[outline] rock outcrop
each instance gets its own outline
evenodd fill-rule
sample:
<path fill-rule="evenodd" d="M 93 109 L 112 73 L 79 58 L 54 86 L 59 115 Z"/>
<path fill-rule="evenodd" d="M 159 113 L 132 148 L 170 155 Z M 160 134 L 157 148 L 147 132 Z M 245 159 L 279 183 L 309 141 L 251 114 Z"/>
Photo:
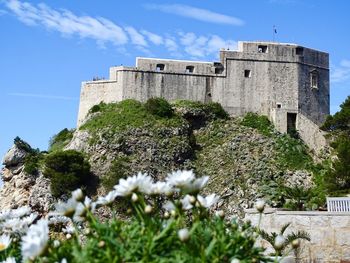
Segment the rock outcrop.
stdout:
<path fill-rule="evenodd" d="M 3 186 L 0 190 L 0 211 L 4 209 L 13 209 L 22 206 L 29 205 L 36 211 L 44 215 L 48 210 L 53 201 L 53 198 L 50 192 L 50 183 L 40 172 L 36 175 L 29 174 L 24 171 L 25 163 L 25 158 L 29 153 L 24 150 L 19 148 L 15 143 L 12 148 L 8 151 L 3 160 L 3 165 L 5 165 L 2 169 L 1 173 L 2 173 Z"/>

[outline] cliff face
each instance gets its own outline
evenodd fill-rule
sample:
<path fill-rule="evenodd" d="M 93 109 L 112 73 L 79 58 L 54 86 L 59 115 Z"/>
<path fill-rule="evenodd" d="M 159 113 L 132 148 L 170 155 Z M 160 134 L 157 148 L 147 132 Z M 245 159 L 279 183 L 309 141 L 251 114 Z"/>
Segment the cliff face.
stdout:
<path fill-rule="evenodd" d="M 223 117 L 202 105 L 192 104 L 179 104 L 173 105 L 176 113 L 171 117 L 164 118 L 151 116 L 145 112 L 140 104 L 124 102 L 122 105 L 108 105 L 103 109 L 91 114 L 79 130 L 75 131 L 73 137 L 64 149 L 74 149 L 85 153 L 90 163 L 92 171 L 100 180 L 100 184 L 96 185 L 97 193 L 104 193 L 121 178 L 140 172 L 144 172 L 158 179 L 164 178 L 168 172 L 180 169 L 193 169 L 198 176 L 205 175 L 210 176 L 209 183 L 205 191 L 218 193 L 223 197 L 219 205 L 230 215 L 242 215 L 245 208 L 251 207 L 257 198 L 268 198 L 273 192 L 277 183 L 293 186 L 298 185 L 311 186 L 311 175 L 301 167 L 289 167 L 283 164 L 283 151 L 282 146 L 284 136 L 272 130 L 267 134 L 263 134 L 256 129 L 242 125 L 242 119 L 232 119 Z M 32 206 L 35 210 L 43 212 L 48 210 L 53 199 L 50 193 L 49 182 L 39 170 L 38 175 L 31 175 L 24 172 L 23 167 L 26 153 L 21 151 L 14 146 L 5 157 L 3 173 L 4 186 L 0 193 L 0 209 L 26 205 Z M 278 205 L 272 201 L 271 205 Z"/>
<path fill-rule="evenodd" d="M 0 210 L 8 209 L 12 209 L 23 206 L 30 205 L 36 212 L 45 213 L 48 211 L 53 200 L 50 190 L 50 181 L 44 177 L 40 171 L 37 175 L 28 174 L 24 170 L 25 157 L 29 154 L 24 150 L 15 145 L 14 144 L 4 157 L 2 162 L 4 166 L 2 172 L 3 187 L 0 191 Z"/>

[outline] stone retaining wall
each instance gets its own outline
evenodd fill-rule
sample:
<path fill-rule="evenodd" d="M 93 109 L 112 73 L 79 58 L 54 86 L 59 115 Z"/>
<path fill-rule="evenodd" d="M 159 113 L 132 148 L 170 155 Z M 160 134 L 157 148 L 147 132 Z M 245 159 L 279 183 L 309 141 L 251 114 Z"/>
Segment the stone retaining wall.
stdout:
<path fill-rule="evenodd" d="M 285 234 L 302 230 L 306 231 L 310 234 L 311 242 L 303 241 L 300 256 L 301 262 L 325 262 L 329 263 L 336 262 L 350 262 L 350 213 L 343 213 L 311 211 L 279 211 L 276 209 L 265 209 L 264 213 L 261 220 L 260 227 L 268 232 L 279 232 L 282 226 L 289 222 L 292 224 L 286 231 Z M 260 214 L 254 209 L 248 209 L 246 212 L 245 220 L 250 220 L 254 226 L 258 225 Z M 269 247 L 266 242 L 261 241 L 261 244 L 265 247 Z"/>

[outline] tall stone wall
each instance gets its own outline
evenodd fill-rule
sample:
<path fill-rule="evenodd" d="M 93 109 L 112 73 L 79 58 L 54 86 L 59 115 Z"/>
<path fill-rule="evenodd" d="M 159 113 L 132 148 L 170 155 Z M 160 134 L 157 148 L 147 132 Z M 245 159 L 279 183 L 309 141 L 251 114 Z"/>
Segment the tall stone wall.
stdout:
<path fill-rule="evenodd" d="M 275 209 L 266 209 L 263 214 L 260 225 L 261 228 L 268 232 L 279 232 L 282 226 L 287 223 L 291 223 L 291 226 L 286 230 L 285 234 L 302 230 L 306 231 L 310 234 L 311 242 L 305 241 L 302 242 L 300 256 L 301 262 L 325 262 L 323 263 L 341 262 L 341 260 L 350 260 L 350 213 L 313 212 L 305 211 L 301 212 L 293 211 L 279 211 Z M 254 209 L 248 209 L 246 212 L 245 220 L 250 220 L 254 226 L 258 226 L 260 214 Z M 264 247 L 269 248 L 268 251 L 272 251 L 267 242 L 261 240 L 260 242 Z"/>

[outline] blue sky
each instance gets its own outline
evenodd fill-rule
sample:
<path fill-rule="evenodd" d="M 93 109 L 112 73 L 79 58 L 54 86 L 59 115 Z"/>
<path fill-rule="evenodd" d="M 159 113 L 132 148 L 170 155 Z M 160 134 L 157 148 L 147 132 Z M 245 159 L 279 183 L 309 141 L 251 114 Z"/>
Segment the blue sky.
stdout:
<path fill-rule="evenodd" d="M 0 141 L 0 156 L 4 155 L 13 142 L 14 137 L 19 136 L 35 147 L 45 150 L 50 137 L 62 129 L 75 127 L 78 108 L 81 81 L 90 80 L 95 76 L 108 77 L 109 67 L 113 65 L 134 65 L 136 56 L 147 56 L 167 58 L 203 60 L 217 60 L 218 50 L 225 47 L 234 48 L 237 40 L 272 40 L 272 29 L 275 24 L 277 31 L 276 40 L 282 42 L 290 42 L 325 51 L 330 53 L 331 73 L 331 112 L 335 112 L 341 103 L 350 93 L 350 20 L 349 15 L 350 1 L 303 0 L 207 1 L 192 0 L 166 1 L 92 1 L 88 0 L 34 1 L 0 0 L 0 106 L 1 118 Z"/>

